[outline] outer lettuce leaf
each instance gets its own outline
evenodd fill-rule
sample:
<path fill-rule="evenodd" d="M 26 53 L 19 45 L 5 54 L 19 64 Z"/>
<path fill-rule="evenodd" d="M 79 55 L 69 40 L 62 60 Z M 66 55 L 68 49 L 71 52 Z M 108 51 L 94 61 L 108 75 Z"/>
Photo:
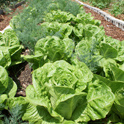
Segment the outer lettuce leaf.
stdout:
<path fill-rule="evenodd" d="M 40 94 L 36 92 L 39 92 L 37 88 L 36 90 L 33 86 L 28 86 L 28 88 L 26 90 L 26 97 L 28 102 L 30 103 L 26 109 L 26 111 L 22 119 L 25 120 L 29 120 L 31 122 L 36 122 L 34 123 L 38 122 L 38 123 L 43 121 L 48 122 L 53 122 L 51 121 L 55 122 L 62 121 L 63 119 L 62 117 L 52 110 L 50 103 L 50 100 L 48 98 L 48 94 L 45 90 L 43 86 L 40 90 L 42 90 L 42 92 Z"/>
<path fill-rule="evenodd" d="M 5 68 L 1 66 L 0 67 L 0 110 L 4 109 L 6 105 L 5 106 L 6 101 L 8 98 L 9 96 L 11 98 L 15 96 L 17 88 L 16 84 L 14 83 L 16 82 L 12 82 L 14 81 L 10 78 L 9 77 L 7 72 Z"/>
<path fill-rule="evenodd" d="M 111 70 L 113 74 L 114 80 L 115 81 L 120 81 L 124 82 L 124 71 L 113 65 L 110 65 Z"/>
<path fill-rule="evenodd" d="M 123 87 L 117 90 L 115 94 L 115 98 L 116 98 L 115 100 L 115 104 L 114 105 L 118 112 L 119 112 L 119 116 L 123 119 L 124 119 L 124 84 L 123 82 Z"/>
<path fill-rule="evenodd" d="M 0 94 L 1 94 L 7 89 L 9 80 L 8 74 L 6 70 L 5 71 L 5 67 L 4 69 L 1 65 L 0 68 Z"/>
<path fill-rule="evenodd" d="M 38 55 L 42 55 L 42 57 L 43 57 L 50 60 L 50 61 L 54 61 L 63 59 L 66 60 L 71 57 L 74 47 L 74 43 L 71 39 L 67 38 L 66 38 L 62 40 L 57 37 L 53 36 L 52 37 L 48 36 L 48 37 L 42 39 L 37 42 L 35 46 L 35 54 Z"/>
<path fill-rule="evenodd" d="M 107 36 L 106 36 L 103 42 L 104 43 L 108 44 L 109 46 L 114 47 L 112 48 L 117 50 L 118 57 L 117 55 L 116 59 L 118 61 L 124 61 L 124 49 L 123 51 L 124 47 L 124 41 L 121 41 L 120 43 L 120 41 Z"/>
<path fill-rule="evenodd" d="M 8 68 L 11 64 L 11 56 L 9 52 L 8 48 L 4 47 L 5 46 L 0 46 L 0 66 L 2 66 L 6 68 Z"/>
<path fill-rule="evenodd" d="M 44 58 L 43 60 L 42 55 L 25 55 L 27 56 L 22 55 L 22 57 L 24 60 L 33 64 L 32 67 L 34 70 L 38 68 L 39 67 L 41 67 L 44 63 Z"/>
<path fill-rule="evenodd" d="M 55 36 L 48 36 L 45 38 L 43 38 L 38 41 L 35 46 L 35 54 L 34 56 L 30 55 L 32 56 L 24 56 L 24 59 L 32 63 L 33 63 L 33 68 L 37 68 L 41 66 L 45 63 L 50 61 L 51 62 L 52 62 L 63 59 L 64 60 L 68 61 L 70 59 L 74 49 L 74 43 L 71 39 L 67 38 L 61 39 Z"/>
<path fill-rule="evenodd" d="M 113 113 L 115 114 L 115 113 L 123 119 L 124 119 L 124 111 L 123 113 L 124 109 L 124 94 L 123 96 L 124 92 L 124 81 L 112 81 L 108 80 L 105 78 L 98 75 L 94 75 L 97 80 L 102 81 L 111 88 L 112 92 L 115 94 L 115 98 L 114 105 L 112 108 L 112 114 L 111 112 L 112 116 L 114 116 Z"/>
<path fill-rule="evenodd" d="M 55 111 L 61 115 L 66 119 L 70 119 L 72 115 L 72 114 L 76 107 L 80 99 L 82 99 L 83 96 L 86 96 L 86 93 L 80 92 L 81 93 L 76 93 L 73 89 L 65 87 L 59 86 L 50 87 L 48 86 L 49 87 L 48 90 L 51 96 L 50 100 L 51 99 L 52 106 Z"/>
<path fill-rule="evenodd" d="M 0 111 L 4 109 L 5 107 L 5 102 L 7 98 L 8 98 L 6 94 L 2 94 L 1 96 L 0 94 Z"/>
<path fill-rule="evenodd" d="M 26 109 L 26 111 L 23 116 L 22 119 L 25 120 L 29 120 L 30 123 L 37 124 L 42 124 L 40 123 L 47 124 L 52 124 L 50 123 L 55 124 L 60 122 L 62 122 L 52 117 L 47 110 L 47 109 L 41 106 L 32 104 L 29 104 Z"/>
<path fill-rule="evenodd" d="M 72 120 L 75 120 L 77 122 L 88 122 L 90 119 L 93 120 L 104 118 L 106 117 L 106 116 L 109 112 L 114 102 L 114 98 L 115 98 L 113 93 L 112 93 L 110 88 L 105 84 L 104 83 L 104 82 L 98 80 L 94 80 L 94 82 L 89 84 L 88 89 L 88 94 L 86 98 L 85 97 L 85 102 L 82 101 L 81 101 L 77 108 L 75 110 L 72 117 Z M 82 105 L 82 102 L 84 103 Z"/>
<path fill-rule="evenodd" d="M 106 58 L 116 58 L 118 54 L 117 50 L 109 45 L 105 43 L 102 43 L 100 48 L 100 52 L 103 57 Z"/>
<path fill-rule="evenodd" d="M 17 86 L 15 82 L 10 78 L 9 77 L 8 86 L 6 90 L 5 90 L 4 94 L 7 94 L 9 98 L 11 98 L 15 96 L 17 90 Z"/>
<path fill-rule="evenodd" d="M 113 80 L 113 76 L 110 66 L 111 64 L 117 66 L 117 64 L 115 60 L 110 58 L 106 59 L 104 58 L 99 61 L 99 66 L 103 68 L 103 70 L 105 77 L 111 80 Z"/>
<path fill-rule="evenodd" d="M 22 45 L 15 45 L 13 46 L 8 48 L 11 56 L 11 63 L 12 61 L 11 65 L 13 65 L 18 64 L 22 62 L 21 54 L 23 47 Z"/>
<path fill-rule="evenodd" d="M 21 55 L 22 49 L 24 47 L 20 45 L 16 45 L 11 47 L 5 46 L 0 46 L 0 65 L 6 68 L 8 68 L 10 66 L 21 63 L 22 62 Z"/>
<path fill-rule="evenodd" d="M 113 80 L 116 82 L 112 84 L 114 85 L 111 85 L 112 88 L 115 93 L 115 104 L 114 105 L 117 111 L 117 115 L 118 113 L 119 115 L 123 120 L 124 118 L 124 71 L 120 69 L 115 66 L 111 65 L 110 68 L 111 66 L 111 70 L 113 74 Z"/>

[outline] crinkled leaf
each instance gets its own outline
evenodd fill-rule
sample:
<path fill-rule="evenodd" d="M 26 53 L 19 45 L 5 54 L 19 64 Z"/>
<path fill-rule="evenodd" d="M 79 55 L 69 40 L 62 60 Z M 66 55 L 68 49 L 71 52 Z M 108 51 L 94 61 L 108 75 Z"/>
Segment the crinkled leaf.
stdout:
<path fill-rule="evenodd" d="M 16 45 L 20 45 L 20 43 L 18 37 L 17 38 L 16 34 L 13 29 L 9 29 L 5 30 L 5 31 L 3 35 L 3 38 L 4 46 L 9 46 L 10 47 Z M 3 46 L 3 45 L 2 44 L 2 46 Z"/>
<path fill-rule="evenodd" d="M 93 120 L 104 118 L 106 117 L 106 116 L 109 112 L 114 102 L 114 95 L 111 91 L 111 90 L 107 85 L 100 81 L 96 80 L 94 82 L 89 84 L 88 89 L 88 93 L 87 98 L 86 98 L 80 102 L 80 103 L 73 114 L 72 119 L 76 121 L 77 122 L 88 122 L 90 119 Z"/>
<path fill-rule="evenodd" d="M 112 65 L 117 66 L 117 64 L 115 60 L 110 58 L 106 59 L 104 58 L 99 61 L 99 66 L 102 67 L 105 74 L 105 78 L 106 77 L 111 80 L 113 80 L 113 75 L 111 69 L 110 65 L 111 66 Z"/>
<path fill-rule="evenodd" d="M 116 90 L 115 97 L 115 101 L 114 105 L 119 113 L 119 115 L 123 120 L 124 118 L 124 84 L 122 88 L 120 88 L 117 92 Z"/>
<path fill-rule="evenodd" d="M 85 64 L 82 64 L 82 67 L 74 66 L 70 65 L 70 64 L 63 60 L 59 60 L 61 61 L 57 61 L 52 64 L 52 63 L 45 64 L 45 65 L 41 67 L 43 68 L 38 68 L 37 70 L 33 72 L 33 81 L 34 79 L 33 83 L 35 83 L 35 87 L 36 85 L 38 90 L 39 88 L 39 86 L 42 85 L 47 82 L 48 83 L 54 86 L 65 86 L 75 89 L 82 91 L 86 88 L 87 82 L 91 81 L 92 79 L 92 74 L 90 70 L 89 70 Z M 86 69 L 88 70 L 85 70 Z"/>
<path fill-rule="evenodd" d="M 0 66 L 2 66 L 6 68 L 10 66 L 11 64 L 11 57 L 9 51 L 7 47 L 0 46 Z"/>
<path fill-rule="evenodd" d="M 117 39 L 113 39 L 112 37 L 105 36 L 105 39 L 104 40 L 103 43 L 107 44 L 108 46 L 111 46 L 112 48 L 115 48 L 113 49 L 114 51 L 116 50 L 118 55 L 115 59 L 119 61 L 124 61 L 124 50 L 123 49 L 124 49 L 124 41 L 121 41 L 121 42 L 118 40 Z M 115 49 L 115 50 L 114 49 Z M 113 56 L 114 56 L 114 55 Z"/>
<path fill-rule="evenodd" d="M 42 37 L 46 36 L 44 37 L 49 36 L 56 36 L 62 38 L 67 38 L 71 35 L 73 27 L 71 26 L 67 23 L 63 24 L 63 23 L 54 22 L 48 23 L 50 22 L 45 22 L 41 24 L 41 29 L 45 29 L 45 31 L 43 35 L 45 35 Z"/>
<path fill-rule="evenodd" d="M 76 18 L 74 18 L 74 22 L 79 23 L 81 23 L 85 25 L 86 24 L 90 24 L 94 25 L 99 26 L 101 22 L 98 20 L 93 20 L 93 18 L 90 13 L 80 12 L 82 13 L 77 14 Z"/>
<path fill-rule="evenodd" d="M 47 123 L 53 123 L 51 122 L 56 123 L 58 123 L 60 121 L 54 118 L 50 115 L 45 107 L 37 105 L 31 104 L 29 104 L 26 109 L 26 111 L 23 116 L 22 119 L 25 120 L 29 120 L 29 122 L 38 123 L 42 123 L 42 121 L 46 122 Z"/>
<path fill-rule="evenodd" d="M 54 120 L 53 123 L 54 122 L 61 120 L 62 122 L 63 118 L 62 117 L 52 110 L 51 106 L 50 105 L 50 100 L 48 98 L 48 94 L 43 91 L 44 89 L 42 88 L 41 87 L 42 91 L 40 94 L 36 94 L 38 93 L 36 92 L 34 87 L 32 86 L 28 86 L 28 88 L 26 90 L 26 96 L 27 96 L 26 98 L 29 103 L 30 103 L 27 108 L 26 111 L 26 112 L 23 117 L 24 120 L 30 120 L 32 122 L 36 122 L 40 120 L 41 121 L 50 121 L 50 123 L 53 119 Z"/>
<path fill-rule="evenodd" d="M 71 14 L 60 10 L 55 10 L 57 11 L 52 11 L 51 13 L 47 13 L 44 18 L 45 21 L 47 22 L 51 22 L 55 21 L 60 23 L 64 23 L 69 22 L 74 18 L 74 15 Z"/>

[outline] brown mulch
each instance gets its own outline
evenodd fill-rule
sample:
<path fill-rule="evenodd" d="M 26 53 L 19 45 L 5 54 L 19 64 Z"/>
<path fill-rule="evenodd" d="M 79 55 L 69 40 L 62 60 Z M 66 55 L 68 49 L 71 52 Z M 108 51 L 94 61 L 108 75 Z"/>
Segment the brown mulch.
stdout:
<path fill-rule="evenodd" d="M 26 87 L 30 84 L 32 84 L 32 73 L 31 75 L 32 70 L 27 62 L 25 62 L 21 64 L 16 66 L 12 66 L 9 70 L 10 74 L 9 74 L 17 84 L 18 86 L 18 90 L 16 96 L 24 96 L 26 95 L 25 92 Z M 91 13 L 94 18 L 94 19 L 101 20 L 101 25 L 103 25 L 105 30 L 105 34 L 121 41 L 124 40 L 124 31 L 123 31 L 115 26 L 111 23 L 106 21 L 102 16 L 96 13 L 92 10 L 89 9 L 85 7 L 84 8 L 86 12 L 87 13 Z M 2 30 L 9 25 L 10 19 L 11 19 L 14 14 L 15 16 L 16 10 L 16 8 L 13 13 L 11 13 L 8 15 L 0 15 L 0 30 Z M 27 48 L 22 54 L 29 54 L 29 52 Z M 20 10 L 21 10 L 24 8 L 20 6 L 20 7 L 17 8 Z"/>
<path fill-rule="evenodd" d="M 96 19 L 101 21 L 101 25 L 104 27 L 105 33 L 107 36 L 111 36 L 112 38 L 117 39 L 121 41 L 124 40 L 124 31 L 123 31 L 119 28 L 112 24 L 112 23 L 105 20 L 104 17 L 103 17 L 97 13 L 90 9 L 86 7 L 84 7 L 84 8 L 86 12 L 87 13 L 91 13 L 95 20 Z"/>

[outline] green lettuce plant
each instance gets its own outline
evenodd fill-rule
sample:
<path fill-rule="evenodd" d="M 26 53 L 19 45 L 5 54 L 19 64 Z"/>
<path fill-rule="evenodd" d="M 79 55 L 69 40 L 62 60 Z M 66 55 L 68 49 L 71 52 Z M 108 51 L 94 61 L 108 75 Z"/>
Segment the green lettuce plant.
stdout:
<path fill-rule="evenodd" d="M 64 60 L 69 61 L 69 59 L 70 59 L 74 49 L 74 43 L 71 39 L 67 38 L 61 39 L 55 36 L 48 36 L 45 38 L 43 38 L 38 41 L 35 46 L 35 53 L 36 54 L 32 55 L 23 56 L 25 60 L 33 64 L 33 68 L 35 69 L 41 66 L 45 63 L 50 62 L 55 62 L 55 61 L 63 59 Z"/>
<path fill-rule="evenodd" d="M 18 38 L 15 33 L 12 29 L 8 29 L 6 30 L 5 30 L 4 34 L 1 34 L 0 43 L 0 65 L 6 68 L 8 68 L 11 64 L 11 66 L 17 64 L 21 63 L 22 62 L 21 57 L 21 53 L 23 48 L 22 44 L 21 46 Z"/>
<path fill-rule="evenodd" d="M 115 66 L 116 65 L 110 64 L 109 73 L 112 78 L 107 79 L 98 75 L 95 75 L 96 78 L 100 81 L 104 81 L 106 85 L 107 85 L 111 88 L 113 93 L 114 93 L 115 97 L 115 100 L 112 108 L 110 112 L 110 120 L 114 122 L 116 122 L 123 121 L 124 119 L 124 111 L 123 113 L 124 109 L 124 78 L 123 74 L 124 76 L 124 71 Z M 112 115 L 114 118 L 116 119 L 112 119 Z"/>
<path fill-rule="evenodd" d="M 42 35 L 44 30 L 40 28 L 39 24 L 42 23 L 43 23 L 44 16 L 49 12 L 51 12 L 53 10 L 57 10 L 59 9 L 63 11 L 69 12 L 74 15 L 76 16 L 82 9 L 80 9 L 80 5 L 77 3 L 73 1 L 69 0 L 50 0 L 34 0 L 36 1 L 31 0 L 29 6 L 24 9 L 22 13 L 18 14 L 18 15 L 13 17 L 10 24 L 11 26 L 15 31 L 20 40 L 24 46 L 29 48 L 33 54 L 34 46 L 38 40 L 42 38 Z"/>
<path fill-rule="evenodd" d="M 107 115 L 111 108 L 113 104 L 114 100 L 114 96 L 111 90 L 104 82 L 105 81 L 100 81 L 94 78 L 92 73 L 84 63 L 76 62 L 79 64 L 75 65 L 71 65 L 65 61 L 64 60 L 60 60 L 53 63 L 48 63 L 39 68 L 34 71 L 33 72 L 33 85 L 28 86 L 26 90 L 26 101 L 29 103 L 22 118 L 23 120 L 27 120 L 32 123 L 81 123 L 85 123 L 91 120 L 94 120 L 103 118 Z"/>

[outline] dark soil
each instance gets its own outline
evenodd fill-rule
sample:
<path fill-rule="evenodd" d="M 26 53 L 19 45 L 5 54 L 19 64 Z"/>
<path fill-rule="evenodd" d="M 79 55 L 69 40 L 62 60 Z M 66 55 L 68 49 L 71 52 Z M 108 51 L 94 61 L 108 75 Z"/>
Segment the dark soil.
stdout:
<path fill-rule="evenodd" d="M 16 96 L 26 96 L 25 92 L 26 88 L 29 84 L 32 84 L 32 73 L 31 75 L 32 71 L 32 70 L 30 66 L 27 62 L 24 62 L 18 65 L 13 66 L 8 69 L 9 73 L 9 75 L 17 84 L 18 88 Z M 27 49 L 23 52 L 21 53 L 24 55 L 29 55 L 29 50 Z"/>
<path fill-rule="evenodd" d="M 16 96 L 25 96 L 25 91 L 26 87 L 30 84 L 32 84 L 32 73 L 31 75 L 32 70 L 27 62 L 24 62 L 24 63 L 14 66 L 10 68 L 9 67 L 9 72 L 10 78 L 11 76 L 16 83 L 17 83 L 18 89 Z M 101 25 L 104 26 L 105 32 L 105 34 L 121 41 L 124 40 L 124 31 L 123 31 L 115 26 L 111 23 L 106 21 L 103 17 L 96 13 L 92 10 L 89 9 L 85 7 L 84 8 L 86 12 L 87 13 L 91 13 L 94 18 L 94 19 L 101 20 Z M 11 13 L 7 15 L 0 15 L 0 30 L 2 30 L 9 25 L 10 19 L 11 19 L 14 14 L 15 16 L 16 10 L 15 8 L 14 13 Z M 29 50 L 27 48 L 22 54 L 27 55 L 25 54 L 29 54 Z M 19 9 L 17 10 L 21 10 L 20 11 L 24 8 L 21 6 L 17 8 Z"/>

